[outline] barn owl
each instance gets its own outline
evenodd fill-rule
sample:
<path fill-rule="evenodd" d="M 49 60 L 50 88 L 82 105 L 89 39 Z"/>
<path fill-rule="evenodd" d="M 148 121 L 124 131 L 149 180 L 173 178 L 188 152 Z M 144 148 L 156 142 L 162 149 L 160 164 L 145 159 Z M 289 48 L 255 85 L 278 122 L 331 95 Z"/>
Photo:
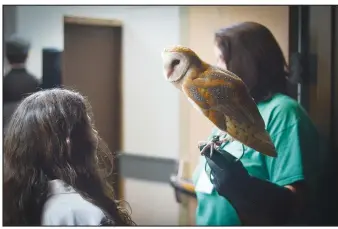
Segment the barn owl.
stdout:
<path fill-rule="evenodd" d="M 247 87 L 241 79 L 232 72 L 210 65 L 199 58 L 196 53 L 187 47 L 179 46 L 175 46 L 167 48 L 162 52 L 163 68 L 165 79 L 184 93 L 195 108 L 205 116 L 218 128 L 229 136 L 228 140 L 234 139 L 251 148 L 267 156 L 276 157 L 277 153 L 269 134 L 265 128 L 265 124 L 260 114 L 256 104 L 251 96 Z"/>

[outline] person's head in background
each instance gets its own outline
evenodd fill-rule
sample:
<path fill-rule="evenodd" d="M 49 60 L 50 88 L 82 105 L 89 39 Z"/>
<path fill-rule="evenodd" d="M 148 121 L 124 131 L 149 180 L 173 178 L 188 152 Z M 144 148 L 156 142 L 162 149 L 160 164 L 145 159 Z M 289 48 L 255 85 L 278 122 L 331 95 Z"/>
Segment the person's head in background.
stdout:
<path fill-rule="evenodd" d="M 30 47 L 30 42 L 27 40 L 23 38 L 16 35 L 12 35 L 5 43 L 5 55 L 8 63 L 10 64 L 11 68 L 24 68 L 27 60 Z"/>
<path fill-rule="evenodd" d="M 100 139 L 93 125 L 89 105 L 84 97 L 78 93 L 63 89 L 52 89 L 34 93 L 23 100 L 14 113 L 8 125 L 4 142 L 5 175 L 4 180 L 4 223 L 11 225 L 39 225 L 43 206 L 46 200 L 48 192 L 48 182 L 55 179 L 59 179 L 70 185 L 84 198 L 108 213 L 117 225 L 127 225 L 132 224 L 130 217 L 119 205 L 115 199 L 113 190 L 105 180 L 98 165 L 99 156 L 98 151 L 102 153 Z M 105 152 L 107 157 L 109 152 Z"/>
<path fill-rule="evenodd" d="M 257 103 L 270 98 L 276 93 L 281 93 L 286 94 L 287 78 L 288 73 L 287 69 L 287 65 L 281 49 L 272 33 L 264 26 L 258 23 L 252 22 L 243 22 L 236 25 L 218 30 L 215 34 L 215 53 L 217 60 L 217 65 L 234 73 L 241 78 L 248 87 L 252 96 Z"/>

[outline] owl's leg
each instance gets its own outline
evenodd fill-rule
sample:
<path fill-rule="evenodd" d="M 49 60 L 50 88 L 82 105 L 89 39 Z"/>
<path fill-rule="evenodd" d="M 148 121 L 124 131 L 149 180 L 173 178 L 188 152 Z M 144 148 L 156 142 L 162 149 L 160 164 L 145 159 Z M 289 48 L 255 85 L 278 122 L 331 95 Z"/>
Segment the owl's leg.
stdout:
<path fill-rule="evenodd" d="M 235 139 L 233 137 L 226 133 L 226 134 L 221 137 L 219 142 L 222 144 L 222 143 L 229 142 L 233 142 Z"/>
<path fill-rule="evenodd" d="M 225 133 L 224 130 L 226 130 L 227 126 L 226 125 L 226 119 L 224 115 L 220 112 L 216 110 L 210 109 L 203 111 L 206 117 L 223 132 Z M 214 149 L 223 143 L 220 140 L 220 135 L 217 135 L 212 139 L 208 145 L 203 149 L 203 153 L 209 146 L 210 148 L 210 155 L 211 157 L 213 153 L 213 149 Z"/>
<path fill-rule="evenodd" d="M 200 150 L 201 155 L 204 155 L 205 151 L 209 148 L 212 148 L 210 149 L 212 153 L 212 151 L 214 146 L 214 142 L 212 140 L 208 142 L 199 142 L 199 149 L 202 145 L 206 145 L 201 149 L 201 152 Z"/>

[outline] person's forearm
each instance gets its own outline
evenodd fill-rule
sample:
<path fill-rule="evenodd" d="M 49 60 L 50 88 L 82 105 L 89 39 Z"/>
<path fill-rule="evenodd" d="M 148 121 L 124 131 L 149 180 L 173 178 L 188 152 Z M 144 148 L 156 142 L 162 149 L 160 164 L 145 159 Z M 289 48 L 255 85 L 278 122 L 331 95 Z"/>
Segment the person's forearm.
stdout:
<path fill-rule="evenodd" d="M 289 221 L 293 214 L 295 199 L 295 194 L 288 189 L 269 182 L 252 177 L 249 181 L 242 184 L 238 183 L 237 187 L 231 187 L 231 190 L 226 191 L 226 197 L 231 203 L 236 210 L 244 226 L 245 225 L 284 225 Z"/>
<path fill-rule="evenodd" d="M 294 216 L 294 212 L 297 208 L 297 200 L 295 192 L 287 188 L 279 186 L 270 182 L 256 178 L 250 175 L 241 162 L 226 151 L 221 152 L 216 149 L 210 157 L 210 152 L 206 152 L 205 155 L 206 160 L 211 170 L 211 180 L 219 195 L 223 196 L 230 202 L 237 212 L 243 225 L 286 225 Z"/>

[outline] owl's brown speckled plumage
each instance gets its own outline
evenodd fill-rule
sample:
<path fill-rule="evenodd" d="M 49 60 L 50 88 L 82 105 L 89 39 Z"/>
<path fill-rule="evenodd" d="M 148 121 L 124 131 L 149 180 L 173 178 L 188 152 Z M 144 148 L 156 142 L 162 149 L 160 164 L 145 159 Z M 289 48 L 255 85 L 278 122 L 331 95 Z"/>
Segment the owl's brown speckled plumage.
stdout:
<path fill-rule="evenodd" d="M 263 154 L 274 157 L 277 155 L 276 150 L 267 131 L 265 129 L 265 125 L 256 105 L 243 81 L 232 72 L 210 65 L 202 61 L 191 49 L 181 46 L 174 47 L 165 49 L 162 55 L 164 66 L 164 70 L 167 80 L 183 91 L 195 108 L 199 110 L 214 124 L 221 130 L 227 133 L 233 138 Z"/>

